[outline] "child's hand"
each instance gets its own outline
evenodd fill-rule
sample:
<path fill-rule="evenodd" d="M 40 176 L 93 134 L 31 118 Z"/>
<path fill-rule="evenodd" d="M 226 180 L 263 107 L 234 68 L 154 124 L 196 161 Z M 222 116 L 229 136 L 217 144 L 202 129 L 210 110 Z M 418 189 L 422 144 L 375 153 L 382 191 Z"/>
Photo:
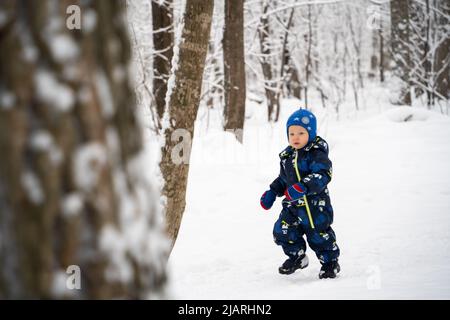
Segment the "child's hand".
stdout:
<path fill-rule="evenodd" d="M 260 202 L 261 206 L 266 210 L 269 210 L 272 206 L 274 202 L 276 199 L 276 195 L 272 190 L 268 190 L 264 192 L 264 193 L 261 197 Z"/>
<path fill-rule="evenodd" d="M 304 196 L 306 193 L 306 187 L 301 183 L 299 182 L 295 184 L 286 189 L 285 193 L 285 197 L 290 201 L 291 200 L 297 200 Z"/>

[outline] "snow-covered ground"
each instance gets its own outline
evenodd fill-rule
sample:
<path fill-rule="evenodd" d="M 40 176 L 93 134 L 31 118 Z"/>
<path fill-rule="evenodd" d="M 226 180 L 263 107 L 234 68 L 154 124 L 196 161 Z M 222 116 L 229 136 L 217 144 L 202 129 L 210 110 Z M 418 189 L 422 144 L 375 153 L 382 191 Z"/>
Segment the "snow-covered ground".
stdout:
<path fill-rule="evenodd" d="M 279 171 L 278 153 L 287 145 L 285 123 L 287 116 L 299 105 L 293 101 L 285 100 L 283 104 L 281 120 L 273 126 L 265 122 L 266 108 L 249 102 L 243 145 L 236 143 L 231 133 L 225 133 L 213 125 L 220 114 L 209 111 L 210 128 L 206 129 L 206 117 L 199 116 L 192 154 L 186 208 L 179 235 L 169 262 L 172 295 L 176 299 L 408 299 L 450 298 L 450 117 L 418 108 L 397 108 L 386 104 L 365 116 L 351 115 L 335 121 L 334 117 L 321 112 L 321 107 L 314 109 L 319 119 L 319 134 L 329 142 L 334 175 L 329 187 L 335 214 L 334 228 L 341 251 L 340 263 L 342 270 L 338 278 L 333 280 L 318 280 L 319 262 L 309 248 L 310 266 L 289 276 L 278 274 L 277 268 L 286 259 L 281 249 L 272 242 L 272 228 L 281 208 L 280 197 L 269 212 L 259 206 L 260 197 Z"/>

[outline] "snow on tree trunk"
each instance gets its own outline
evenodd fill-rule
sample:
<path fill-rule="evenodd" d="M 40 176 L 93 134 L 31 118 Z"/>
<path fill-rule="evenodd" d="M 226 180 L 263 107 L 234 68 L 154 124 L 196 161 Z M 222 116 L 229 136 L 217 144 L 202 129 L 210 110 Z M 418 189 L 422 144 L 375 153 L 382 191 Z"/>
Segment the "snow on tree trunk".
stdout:
<path fill-rule="evenodd" d="M 236 137 L 242 144 L 242 132 L 244 124 L 245 112 L 246 90 L 245 68 L 244 55 L 244 31 L 243 27 L 244 17 L 244 0 L 237 0 L 235 1 L 225 1 L 225 19 L 223 44 L 224 60 L 224 77 L 225 97 L 224 120 L 224 129 L 235 130 Z"/>
<path fill-rule="evenodd" d="M 407 105 L 411 105 L 410 82 L 410 54 L 409 23 L 409 0 L 393 0 L 390 2 L 391 20 L 391 43 L 393 58 L 396 64 L 395 73 L 397 77 L 401 80 L 399 91 L 399 95 L 397 103 Z"/>
<path fill-rule="evenodd" d="M 0 2 L 0 48 L 0 163 L 0 298 L 79 298 L 86 299 L 165 297 L 166 265 L 168 242 L 164 233 L 164 225 L 155 205 L 159 197 L 152 188 L 152 182 L 145 178 L 142 148 L 141 130 L 135 117 L 135 102 L 128 71 L 130 47 L 124 15 L 124 3 L 120 1 L 77 2 L 81 19 L 80 28 L 69 29 L 68 1 L 4 1 Z M 79 275 L 75 288 L 69 286 L 71 278 Z M 72 275 L 71 270 L 80 271 Z"/>
<path fill-rule="evenodd" d="M 173 58 L 175 72 L 173 84 L 169 81 L 168 95 L 169 99 L 168 108 L 168 116 L 169 120 L 164 132 L 165 136 L 165 145 L 162 149 L 162 159 L 160 165 L 164 180 L 163 194 L 166 198 L 166 213 L 167 231 L 173 246 L 177 237 L 186 203 L 185 199 L 189 166 L 189 159 L 194 133 L 194 122 L 196 118 L 199 105 L 203 74 L 207 50 L 213 11 L 213 1 L 195 0 L 187 0 L 184 15 L 184 25 L 180 42 L 178 55 Z M 182 137 L 182 150 L 179 149 L 179 137 Z"/>

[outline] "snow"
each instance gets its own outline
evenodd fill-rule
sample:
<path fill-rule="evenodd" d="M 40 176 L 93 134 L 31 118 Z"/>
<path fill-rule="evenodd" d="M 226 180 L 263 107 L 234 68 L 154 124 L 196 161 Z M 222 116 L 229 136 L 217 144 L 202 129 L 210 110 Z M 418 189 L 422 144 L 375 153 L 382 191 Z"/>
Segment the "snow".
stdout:
<path fill-rule="evenodd" d="M 119 82 L 119 83 L 125 80 L 126 72 L 126 70 L 121 66 L 118 65 L 114 67 L 113 74 L 113 78 L 115 82 Z"/>
<path fill-rule="evenodd" d="M 14 95 L 12 93 L 4 91 L 0 93 L 0 110 L 11 110 L 14 105 L 16 101 L 16 99 Z"/>
<path fill-rule="evenodd" d="M 161 258 L 169 250 L 169 242 L 165 234 L 165 228 L 162 205 L 158 203 L 159 198 L 156 191 L 160 181 L 155 180 L 153 170 L 146 170 L 149 164 L 155 162 L 148 153 L 149 149 L 145 149 L 129 161 L 127 168 L 130 178 L 136 181 L 137 187 L 133 195 L 129 194 L 123 188 L 121 200 L 121 223 L 126 239 L 130 251 L 137 260 L 148 265 L 152 264 L 154 269 L 157 274 L 163 272 L 165 263 L 165 259 Z M 153 213 L 150 217 L 147 212 L 140 212 L 138 207 L 132 204 L 137 202 L 142 208 L 146 208 Z"/>
<path fill-rule="evenodd" d="M 37 49 L 33 46 L 29 45 L 26 45 L 23 50 L 23 56 L 25 60 L 26 61 L 32 63 L 36 62 L 38 57 L 38 53 Z"/>
<path fill-rule="evenodd" d="M 53 74 L 43 69 L 42 69 L 38 71 L 37 70 L 34 80 L 36 86 L 37 94 L 38 98 L 44 103 L 48 104 L 52 108 L 59 112 L 69 112 L 73 108 L 75 100 L 73 90 L 58 81 Z"/>
<path fill-rule="evenodd" d="M 174 39 L 173 56 L 171 62 L 171 69 L 169 78 L 167 84 L 167 90 L 165 100 L 166 106 L 170 106 L 170 100 L 175 86 L 176 76 L 177 71 L 179 66 L 178 67 L 179 60 L 180 48 L 184 41 L 184 39 L 182 36 L 184 25 L 184 19 L 181 18 L 184 13 L 185 5 L 181 6 L 183 8 L 178 17 L 178 20 L 174 19 L 175 23 L 174 32 Z M 162 133 L 170 126 L 169 119 L 170 116 L 169 111 L 170 113 L 169 107 L 165 109 L 163 117 L 161 121 L 162 129 Z"/>
<path fill-rule="evenodd" d="M 248 98 L 243 144 L 237 143 L 233 134 L 222 130 L 223 110 L 215 105 L 213 109 L 200 108 L 191 156 L 186 208 L 178 239 L 170 259 L 170 288 L 175 298 L 192 299 L 245 299 L 370 298 L 449 297 L 449 237 L 447 233 L 450 190 L 444 177 L 448 176 L 447 164 L 450 157 L 448 140 L 450 127 L 448 118 L 422 109 L 393 108 L 382 84 L 372 88 L 366 81 L 366 90 L 358 90 L 361 111 L 355 111 L 354 103 L 336 93 L 339 83 L 332 85 L 326 82 L 328 75 L 342 80 L 348 70 L 336 70 L 332 62 L 320 63 L 328 69 L 318 72 L 323 83 L 318 84 L 330 97 L 325 110 L 310 89 L 308 98 L 319 121 L 319 132 L 329 143 L 335 173 L 330 189 L 335 210 L 335 227 L 342 252 L 341 263 L 343 269 L 339 278 L 333 281 L 321 281 L 317 279 L 319 263 L 309 248 L 310 267 L 291 276 L 280 276 L 276 269 L 285 258 L 281 249 L 272 242 L 272 227 L 280 209 L 280 200 L 268 213 L 259 207 L 259 197 L 278 173 L 278 154 L 286 145 L 286 132 L 284 126 L 287 117 L 300 103 L 296 100 L 283 100 L 279 124 L 268 124 L 266 106 L 255 103 L 265 101 L 258 71 L 249 81 Z M 112 178 L 119 208 L 118 226 L 107 226 L 102 232 L 101 247 L 114 261 L 109 267 L 109 276 L 126 281 L 130 275 L 128 256 L 156 268 L 158 273 L 165 268 L 162 256 L 168 244 L 163 237 L 162 209 L 167 199 L 152 192 L 163 187 L 163 181 L 159 166 L 164 137 L 157 136 L 149 129 L 155 127 L 149 107 L 151 100 L 143 85 L 152 88 L 152 55 L 151 18 L 150 1 L 127 1 L 131 22 L 138 18 L 145 22 L 132 24 L 138 39 L 133 44 L 139 108 L 138 119 L 145 127 L 143 152 L 130 161 L 126 169 L 114 167 Z M 182 39 L 184 0 L 174 3 L 175 47 L 166 100 L 167 105 L 174 90 L 180 43 Z M 318 47 L 320 62 L 330 58 L 340 59 L 344 47 L 350 44 L 351 37 L 339 38 L 338 55 L 326 51 L 330 42 L 320 36 Z M 113 163 L 120 162 L 117 131 L 107 128 L 108 160 Z M 371 39 L 362 32 L 363 59 L 372 52 Z M 361 8 L 351 12 L 355 25 L 365 26 L 365 17 Z M 332 35 L 349 31 L 336 20 L 322 34 L 339 27 Z M 328 25 L 336 10 L 331 5 L 321 22 Z M 81 176 L 89 175 L 89 161 L 79 161 Z M 93 162 L 102 164 L 103 152 L 90 152 Z M 250 61 L 259 62 L 259 55 L 252 53 L 246 63 L 254 69 Z M 162 122 L 162 131 L 170 125 L 167 109 Z M 351 49 L 346 67 L 351 67 L 356 56 Z M 292 57 L 302 56 L 301 35 L 299 45 Z M 124 70 L 115 69 L 112 76 L 121 79 Z M 218 40 L 222 30 L 218 22 L 214 40 Z M 127 177 L 134 181 L 135 190 L 127 187 Z M 147 215 L 149 208 L 156 210 L 156 217 Z M 297 66 L 305 65 L 300 57 L 295 62 Z M 89 92 L 83 92 L 80 96 L 89 100 Z M 110 88 L 104 85 L 103 91 L 110 95 Z M 112 99 L 104 95 L 103 101 Z M 339 107 L 339 114 L 332 110 Z M 111 43 L 112 51 L 117 43 Z"/>
<path fill-rule="evenodd" d="M 158 204 L 156 194 L 150 174 L 152 170 L 145 170 L 148 164 L 148 155 L 145 149 L 143 152 L 137 155 L 129 162 L 126 170 L 130 180 L 134 181 L 134 190 L 130 191 L 127 179 L 122 170 L 115 170 L 113 175 L 115 192 L 119 205 L 119 227 L 109 225 L 102 228 L 100 239 L 100 248 L 111 258 L 107 268 L 107 278 L 127 282 L 132 281 L 133 271 L 130 256 L 140 265 L 144 267 L 140 277 L 149 277 L 145 280 L 153 283 L 151 277 L 163 273 L 165 269 L 165 257 L 170 246 L 164 232 L 164 225 L 161 208 Z M 152 271 L 147 274 L 148 270 Z"/>
<path fill-rule="evenodd" d="M 76 151 L 74 157 L 73 173 L 77 187 L 86 192 L 89 192 L 97 185 L 100 173 L 102 169 L 106 164 L 107 159 L 105 147 L 99 143 L 92 142 L 94 143 L 85 144 L 79 147 Z"/>
<path fill-rule="evenodd" d="M 439 119 L 440 115 L 437 115 L 423 109 L 414 109 L 408 106 L 399 107 L 391 110 L 385 113 L 385 117 L 395 122 L 418 121 L 425 121 L 432 117 L 435 119 Z"/>
<path fill-rule="evenodd" d="M 142 266 L 140 276 L 143 282 L 154 283 L 153 276 L 159 276 L 165 272 L 166 259 L 169 243 L 165 234 L 161 200 L 156 191 L 161 184 L 158 162 L 160 158 L 159 147 L 159 141 L 147 131 L 145 136 L 149 139 L 141 152 L 133 156 L 127 163 L 126 169 L 121 166 L 122 162 L 120 158 L 119 138 L 117 132 L 114 128 L 108 127 L 107 132 L 108 158 L 110 162 L 117 165 L 112 173 L 114 190 L 119 208 L 118 213 L 118 226 L 107 225 L 102 229 L 100 239 L 100 247 L 103 252 L 110 257 L 110 262 L 107 267 L 107 276 L 112 279 L 124 282 L 128 282 L 133 275 L 132 259 Z M 145 296 L 150 299 L 162 299 L 166 297 L 166 288 L 162 288 L 161 292 L 156 295 L 150 292 Z M 131 190 L 129 181 L 133 181 Z"/>
<path fill-rule="evenodd" d="M 42 129 L 40 129 L 35 131 L 32 135 L 30 139 L 30 144 L 33 150 L 41 152 L 48 152 L 49 159 L 50 159 L 53 165 L 59 165 L 62 161 L 64 156 L 62 152 L 58 146 L 54 142 L 53 138 L 49 132 Z"/>
<path fill-rule="evenodd" d="M 77 216 L 81 211 L 83 207 L 83 199 L 81 195 L 77 193 L 73 192 L 65 196 L 62 203 L 62 212 L 65 217 L 70 217 Z"/>
<path fill-rule="evenodd" d="M 259 207 L 259 198 L 278 174 L 279 166 L 278 154 L 286 145 L 285 122 L 299 102 L 283 100 L 279 124 L 266 123 L 266 106 L 247 101 L 252 117 L 246 120 L 243 146 L 233 140 L 231 134 L 220 130 L 220 114 L 212 109 L 208 131 L 204 120 L 197 122 L 190 166 L 186 208 L 177 240 L 169 261 L 171 288 L 175 299 L 437 299 L 450 299 L 450 236 L 448 229 L 450 222 L 450 185 L 448 181 L 450 174 L 450 121 L 448 117 L 422 108 L 394 107 L 386 103 L 387 95 L 381 99 L 375 95 L 366 100 L 367 112 L 341 114 L 338 122 L 332 113 L 328 114 L 320 107 L 313 109 L 318 118 L 319 132 L 328 142 L 334 175 L 329 187 L 335 213 L 334 228 L 341 251 L 340 263 L 343 270 L 336 280 L 318 280 L 320 265 L 316 256 L 308 246 L 307 253 L 311 261 L 309 267 L 288 276 L 278 274 L 277 268 L 285 259 L 282 249 L 273 243 L 271 231 L 281 209 L 281 200 L 277 200 L 271 210 L 266 211 Z"/>
<path fill-rule="evenodd" d="M 66 280 L 68 276 L 63 270 L 58 270 L 53 274 L 52 285 L 52 294 L 57 297 L 62 297 L 69 292 L 71 291 L 67 290 L 66 284 Z"/>
<path fill-rule="evenodd" d="M 78 98 L 80 102 L 86 104 L 90 102 L 93 99 L 90 87 L 86 86 L 82 86 L 78 91 Z"/>
<path fill-rule="evenodd" d="M 69 36 L 65 34 L 58 34 L 53 36 L 49 42 L 50 49 L 55 60 L 62 64 L 72 61 L 77 58 L 79 54 L 79 50 L 78 46 L 73 39 Z"/>
<path fill-rule="evenodd" d="M 21 177 L 21 182 L 24 189 L 28 197 L 31 201 L 33 203 L 37 205 L 39 205 L 43 203 L 45 198 L 44 194 L 42 190 L 41 185 L 39 180 L 34 173 L 28 170 L 23 173 Z"/>
<path fill-rule="evenodd" d="M 119 162 L 120 154 L 120 140 L 116 129 L 110 126 L 106 129 L 106 139 L 107 145 L 109 152 L 109 158 L 114 162 Z"/>
<path fill-rule="evenodd" d="M 114 113 L 114 107 L 112 95 L 112 92 L 105 74 L 103 71 L 96 71 L 96 85 L 98 93 L 100 100 L 101 108 L 103 116 L 108 119 L 111 118 Z"/>
<path fill-rule="evenodd" d="M 7 22 L 8 17 L 7 16 L 6 12 L 2 11 L 0 11 L 0 27 L 3 27 Z"/>
<path fill-rule="evenodd" d="M 97 22 L 97 15 L 95 11 L 93 10 L 85 10 L 87 11 L 83 12 L 82 19 L 82 28 L 83 32 L 85 32 L 89 33 L 93 31 L 96 26 Z"/>
<path fill-rule="evenodd" d="M 43 151 L 41 150 L 46 150 L 50 149 L 50 148 L 53 143 L 53 139 L 48 131 L 44 130 L 37 130 L 31 137 L 30 142 L 32 147 L 36 150 Z"/>
<path fill-rule="evenodd" d="M 76 299 L 80 291 L 76 289 L 83 289 L 82 286 L 79 288 L 75 285 L 73 277 L 76 275 L 72 275 L 73 271 L 75 270 L 80 273 L 81 272 L 78 266 L 69 266 L 66 270 L 60 269 L 54 272 L 53 274 L 51 290 L 53 296 L 59 299 Z M 81 278 L 80 281 L 80 286 L 81 284 Z"/>
<path fill-rule="evenodd" d="M 108 264 L 106 271 L 106 276 L 108 280 L 115 281 L 121 281 L 125 283 L 131 281 L 133 275 L 133 271 L 129 261 L 126 256 L 125 252 L 126 243 L 123 238 L 123 234 L 112 225 L 107 225 L 102 228 L 100 236 L 99 245 L 102 251 L 107 253 L 110 259 L 111 263 Z"/>

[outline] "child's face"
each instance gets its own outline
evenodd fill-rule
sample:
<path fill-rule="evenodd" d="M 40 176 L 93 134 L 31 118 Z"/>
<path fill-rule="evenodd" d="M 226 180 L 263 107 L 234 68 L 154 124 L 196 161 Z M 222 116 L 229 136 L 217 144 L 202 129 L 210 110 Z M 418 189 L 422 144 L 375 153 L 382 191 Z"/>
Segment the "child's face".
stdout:
<path fill-rule="evenodd" d="M 304 128 L 302 126 L 294 125 L 289 127 L 289 142 L 290 146 L 296 149 L 300 149 L 304 147 L 308 143 L 309 135 L 308 131 Z"/>

